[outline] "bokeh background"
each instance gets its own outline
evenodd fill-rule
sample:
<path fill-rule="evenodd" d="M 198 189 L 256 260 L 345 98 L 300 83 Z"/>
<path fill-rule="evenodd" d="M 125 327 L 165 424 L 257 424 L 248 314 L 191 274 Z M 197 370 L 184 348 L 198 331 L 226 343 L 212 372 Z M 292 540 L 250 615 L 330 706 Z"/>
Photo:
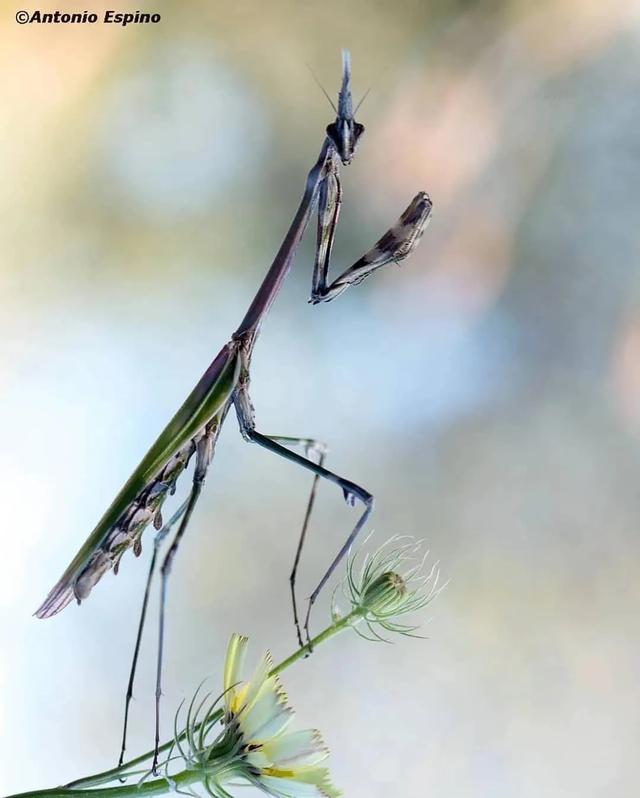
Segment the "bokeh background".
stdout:
<path fill-rule="evenodd" d="M 338 86 L 341 46 L 352 49 L 355 97 L 372 88 L 359 116 L 368 128 L 355 161 L 344 174 L 345 204 L 335 252 L 335 264 L 349 264 L 379 236 L 420 188 L 434 197 L 434 219 L 416 255 L 323 307 L 307 306 L 313 243 L 310 235 L 266 325 L 254 357 L 253 396 L 263 431 L 317 436 L 331 444 L 331 467 L 368 487 L 377 497 L 372 546 L 399 532 L 424 538 L 450 585 L 426 614 L 428 640 L 375 645 L 346 635 L 285 675 L 300 727 L 319 726 L 331 748 L 333 777 L 349 796 L 636 796 L 639 778 L 640 436 L 640 138 L 640 12 L 633 2 L 585 0 L 463 2 L 298 0 L 144 3 L 116 7 L 161 12 L 161 24 L 137 27 L 16 25 L 17 3 L 3 3 L 0 24 L 1 387 L 0 793 L 50 786 L 115 764 L 129 660 L 146 564 L 127 557 L 117 578 L 107 575 L 86 604 L 43 623 L 30 616 L 164 423 L 240 319 L 284 234 L 332 113 L 306 65 L 332 95 Z M 268 646 L 279 659 L 294 647 L 287 579 L 310 476 L 242 442 L 230 416 L 200 505 L 176 563 L 170 597 L 164 733 L 174 708 L 208 674 L 216 686 L 229 633 L 248 633 L 256 656 Z M 355 519 L 334 488 L 322 486 L 302 575 L 302 591 L 309 591 Z M 155 629 L 145 639 L 132 725 L 131 754 L 151 746 Z M 326 599 L 314 617 L 317 630 L 329 611 Z"/>

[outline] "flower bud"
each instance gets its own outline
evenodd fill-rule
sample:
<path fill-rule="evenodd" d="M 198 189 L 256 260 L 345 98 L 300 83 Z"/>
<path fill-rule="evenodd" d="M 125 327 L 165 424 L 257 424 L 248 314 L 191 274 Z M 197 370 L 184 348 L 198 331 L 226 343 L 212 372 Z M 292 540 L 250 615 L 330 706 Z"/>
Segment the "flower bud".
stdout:
<path fill-rule="evenodd" d="M 438 587 L 439 573 L 437 562 L 425 575 L 424 570 L 427 554 L 420 557 L 421 543 L 412 539 L 395 537 L 391 539 L 373 554 L 366 556 L 358 573 L 356 568 L 357 554 L 349 560 L 346 578 L 343 585 L 343 592 L 350 603 L 354 629 L 366 639 L 383 640 L 379 632 L 380 628 L 389 632 L 412 635 L 418 627 L 398 622 L 399 617 L 420 609 L 432 601 L 442 588 Z M 357 628 L 363 622 L 371 634 L 370 638 Z M 342 617 L 334 602 L 333 619 Z"/>
<path fill-rule="evenodd" d="M 363 609 L 374 615 L 385 615 L 389 613 L 393 614 L 395 610 L 401 607 L 402 601 L 407 592 L 407 587 L 403 577 L 393 571 L 385 571 L 373 580 L 365 589 L 360 602 Z"/>

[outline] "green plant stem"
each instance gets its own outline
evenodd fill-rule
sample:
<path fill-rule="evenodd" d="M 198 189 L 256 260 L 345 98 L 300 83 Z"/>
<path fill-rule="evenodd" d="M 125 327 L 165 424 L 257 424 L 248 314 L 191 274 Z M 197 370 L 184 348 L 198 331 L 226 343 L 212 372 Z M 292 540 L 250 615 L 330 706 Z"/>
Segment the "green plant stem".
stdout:
<path fill-rule="evenodd" d="M 91 798 L 126 798 L 126 796 L 151 796 L 165 794 L 171 790 L 173 786 L 182 787 L 201 781 L 202 775 L 198 771 L 190 770 L 185 770 L 168 779 L 160 778 L 140 783 L 135 783 L 108 788 L 79 790 L 66 787 L 53 788 L 22 793 L 9 798 L 27 798 L 60 798 L 70 796 L 77 798 L 81 796 L 91 796 Z"/>
<path fill-rule="evenodd" d="M 292 654 L 273 668 L 269 675 L 274 675 L 278 674 L 300 659 L 309 655 L 317 646 L 351 626 L 362 616 L 362 610 L 357 608 L 341 619 L 336 621 L 315 637 L 310 642 L 298 649 Z"/>
<path fill-rule="evenodd" d="M 119 778 L 126 778 L 132 774 L 127 772 L 152 757 L 154 751 L 149 751 L 121 765 L 91 776 L 81 778 L 60 787 L 26 792 L 9 796 L 7 798 L 62 798 L 88 796 L 92 798 L 127 798 L 127 796 L 148 796 L 165 794 L 172 789 L 171 785 L 184 786 L 200 781 L 202 777 L 198 771 L 186 770 L 168 778 L 159 778 L 154 780 L 97 789 L 82 789 L 106 783 Z M 270 675 L 277 675 L 299 660 L 307 656 L 319 645 L 343 631 L 358 621 L 362 614 L 361 609 L 357 608 L 346 616 L 336 621 L 312 639 L 309 643 L 298 649 L 271 670 Z M 211 726 L 222 718 L 223 712 L 221 708 L 209 718 L 208 722 Z M 174 739 L 161 745 L 159 751 L 168 751 L 174 743 Z M 179 739 L 184 738 L 184 732 Z"/>

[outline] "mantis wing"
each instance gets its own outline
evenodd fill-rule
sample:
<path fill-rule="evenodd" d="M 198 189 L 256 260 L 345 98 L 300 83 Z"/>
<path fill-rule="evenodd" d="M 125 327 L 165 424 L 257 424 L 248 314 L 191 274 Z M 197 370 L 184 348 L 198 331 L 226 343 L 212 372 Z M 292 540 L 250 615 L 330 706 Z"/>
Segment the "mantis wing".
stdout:
<path fill-rule="evenodd" d="M 178 475 L 186 465 L 194 447 L 193 439 L 223 408 L 234 390 L 239 374 L 239 359 L 236 345 L 230 342 L 221 350 L 183 404 L 154 443 L 123 487 L 35 614 L 39 618 L 47 618 L 59 613 L 75 596 L 80 602 L 103 574 L 117 562 L 125 549 L 134 544 L 174 484 Z M 127 513 L 127 524 L 121 535 L 109 536 Z M 149 486 L 153 487 L 131 514 L 127 512 Z M 172 458 L 182 453 L 177 462 L 172 463 Z M 153 492 L 154 482 L 158 482 L 158 491 Z M 166 470 L 172 471 L 167 481 Z"/>

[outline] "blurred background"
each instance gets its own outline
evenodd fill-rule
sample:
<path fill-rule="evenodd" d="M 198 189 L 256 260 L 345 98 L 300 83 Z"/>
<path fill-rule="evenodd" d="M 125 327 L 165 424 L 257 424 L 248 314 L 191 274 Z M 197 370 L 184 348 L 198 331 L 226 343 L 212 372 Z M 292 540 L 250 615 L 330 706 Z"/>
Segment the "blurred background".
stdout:
<path fill-rule="evenodd" d="M 424 539 L 450 585 L 424 615 L 428 639 L 374 645 L 347 634 L 286 673 L 284 680 L 301 727 L 318 726 L 332 749 L 332 775 L 347 796 L 636 796 L 639 777 L 640 427 L 640 214 L 640 12 L 633 2 L 584 0 L 463 2 L 298 0 L 147 3 L 116 8 L 160 12 L 161 24 L 142 26 L 16 25 L 17 4 L 2 3 L 1 28 L 0 330 L 2 546 L 0 590 L 0 793 L 58 784 L 115 765 L 134 629 L 151 545 L 148 532 L 142 562 L 126 556 L 117 579 L 107 574 L 86 603 L 44 623 L 30 617 L 134 466 L 239 321 L 282 239 L 333 113 L 306 65 L 333 96 L 340 82 L 340 48 L 351 48 L 355 99 L 372 87 L 359 115 L 367 129 L 354 162 L 343 174 L 345 198 L 333 263 L 343 269 L 369 247 L 421 188 L 434 198 L 434 218 L 415 256 L 324 306 L 308 306 L 314 235 L 308 235 L 255 351 L 252 388 L 260 430 L 314 436 L 331 444 L 330 467 L 367 487 L 378 498 L 370 547 L 399 532 Z M 242 442 L 230 415 L 198 510 L 175 565 L 169 604 L 164 731 L 169 736 L 173 709 L 208 674 L 217 686 L 229 633 L 249 634 L 256 657 L 268 646 L 279 660 L 294 648 L 287 579 L 310 482 L 309 474 Z M 334 487 L 322 487 L 301 576 L 301 594 L 308 594 L 355 520 Z M 145 637 L 129 745 L 131 755 L 151 747 L 155 627 Z M 328 616 L 327 596 L 314 614 L 317 631 Z M 62 1 L 59 10 L 84 10 Z"/>

